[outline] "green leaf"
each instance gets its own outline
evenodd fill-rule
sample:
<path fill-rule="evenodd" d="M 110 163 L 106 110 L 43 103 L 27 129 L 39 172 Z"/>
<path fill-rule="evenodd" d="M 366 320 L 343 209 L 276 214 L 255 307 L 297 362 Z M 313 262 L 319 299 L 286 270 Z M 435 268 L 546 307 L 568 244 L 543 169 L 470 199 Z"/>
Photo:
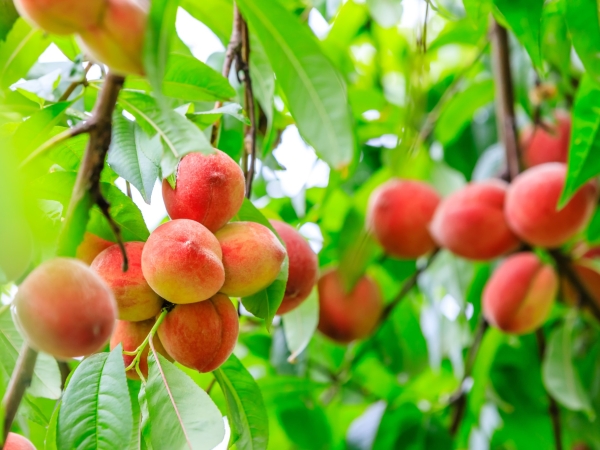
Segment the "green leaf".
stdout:
<path fill-rule="evenodd" d="M 566 321 L 553 331 L 549 339 L 543 362 L 542 370 L 543 382 L 550 395 L 566 408 L 577 411 L 583 411 L 591 418 L 595 417 L 589 395 L 585 390 L 573 362 L 575 341 L 573 328 L 574 320 L 568 317 Z"/>
<path fill-rule="evenodd" d="M 12 373 L 15 367 L 18 356 L 23 346 L 24 340 L 18 331 L 13 321 L 9 307 L 5 306 L 0 309 L 0 379 L 9 380 Z M 61 376 L 55 359 L 45 353 L 40 353 L 36 362 L 31 385 L 27 392 L 33 396 L 54 399 L 58 399 L 61 394 Z"/>
<path fill-rule="evenodd" d="M 64 394 L 58 418 L 57 447 L 67 449 L 83 448 L 106 449 L 114 449 L 116 444 L 129 442 L 133 428 L 132 411 L 122 356 L 122 348 L 119 344 L 111 353 L 99 353 L 83 360 L 72 375 Z"/>
<path fill-rule="evenodd" d="M 245 197 L 242 206 L 232 221 L 247 221 L 254 222 L 258 223 L 267 227 L 276 235 L 277 235 L 281 242 L 283 242 L 269 221 L 254 205 L 251 201 L 246 198 Z"/>
<path fill-rule="evenodd" d="M 600 103 L 600 87 L 585 74 L 577 93 L 573 110 L 573 120 L 569 153 L 567 178 L 564 189 L 559 202 L 559 207 L 564 206 L 579 188 L 589 180 L 600 173 L 600 160 L 596 156 L 600 150 Z"/>
<path fill-rule="evenodd" d="M 298 307 L 282 316 L 285 338 L 288 348 L 291 354 L 287 361 L 294 362 L 300 353 L 301 354 L 308 345 L 317 328 L 319 317 L 319 302 L 316 287 L 306 300 L 301 303 Z"/>
<path fill-rule="evenodd" d="M 567 25 L 569 29 L 574 47 L 585 68 L 590 79 L 597 83 L 600 83 L 600 56 L 597 49 L 600 48 L 600 25 L 597 1 L 593 0 L 567 0 L 566 17 Z"/>
<path fill-rule="evenodd" d="M 463 0 L 463 4 L 469 18 L 475 23 L 480 23 L 481 19 L 487 16 L 491 8 L 491 0 Z"/>
<path fill-rule="evenodd" d="M 236 103 L 229 103 L 219 108 L 207 111 L 203 111 L 194 113 L 186 114 L 188 118 L 201 128 L 204 129 L 213 124 L 216 120 L 225 115 L 236 119 L 245 124 L 249 124 L 249 120 L 243 115 L 240 113 L 242 106 Z"/>
<path fill-rule="evenodd" d="M 286 103 L 304 139 L 314 148 L 321 158 L 337 169 L 345 167 L 351 162 L 355 147 L 352 118 L 348 106 L 348 98 L 345 82 L 321 49 L 319 44 L 310 29 L 279 3 L 268 0 L 240 0 L 238 5 L 249 24 L 251 32 L 255 33 L 264 48 L 276 76 L 279 85 L 286 98 Z"/>
<path fill-rule="evenodd" d="M 240 450 L 262 450 L 267 448 L 269 435 L 268 416 L 260 389 L 251 375 L 233 353 L 226 362 L 213 373 L 219 384 L 226 399 L 229 424 L 232 430 L 232 437 L 231 442 L 235 442 L 236 448 Z"/>
<path fill-rule="evenodd" d="M 534 65 L 538 71 L 543 72 L 543 67 L 541 51 L 541 28 L 542 12 L 545 0 L 514 1 L 510 0 L 494 0 L 494 3 L 502 14 L 517 38 L 527 51 Z"/>
<path fill-rule="evenodd" d="M 158 135 L 163 143 L 164 152 L 161 163 L 162 177 L 166 178 L 174 172 L 180 159 L 188 153 L 197 152 L 209 154 L 214 151 L 206 136 L 192 123 L 176 112 L 171 110 L 161 110 L 155 99 L 148 95 L 139 92 L 127 91 L 122 91 L 119 100 L 120 105 L 135 117 L 143 130 L 151 136 Z"/>
<path fill-rule="evenodd" d="M 261 108 L 267 120 L 267 127 L 265 133 L 265 138 L 263 144 L 263 157 L 271 149 L 276 133 L 273 125 L 274 119 L 275 80 L 273 70 L 263 47 L 257 37 L 251 33 L 250 38 L 251 43 L 250 70 L 254 93 L 257 101 Z"/>
<path fill-rule="evenodd" d="M 0 0 L 0 41 L 4 41 L 6 37 L 12 28 L 15 22 L 19 17 L 19 15 L 11 0 Z"/>
<path fill-rule="evenodd" d="M 44 440 L 44 450 L 58 450 L 57 443 L 57 436 L 58 418 L 61 404 L 62 403 L 58 402 L 52 414 L 46 433 Z"/>
<path fill-rule="evenodd" d="M 20 79 L 25 77 L 27 73 L 51 42 L 47 34 L 38 29 L 34 29 L 22 19 L 19 19 L 9 33 L 5 42 L 0 42 L 0 90 L 5 89 Z"/>
<path fill-rule="evenodd" d="M 144 432 L 150 439 L 153 449 L 165 449 L 169 448 L 178 449 L 185 448 L 194 449 L 211 450 L 223 440 L 225 433 L 224 426 L 221 414 L 216 406 L 205 392 L 196 385 L 192 379 L 159 354 L 152 351 L 148 358 L 149 375 L 145 388 L 145 395 L 149 416 L 143 427 L 150 427 L 149 433 Z"/>
<path fill-rule="evenodd" d="M 181 7 L 187 11 L 195 18 L 202 22 L 213 31 L 225 46 L 229 41 L 233 25 L 233 0 L 205 0 L 201 1 L 191 0 L 181 0 Z"/>
<path fill-rule="evenodd" d="M 137 380 L 132 380 L 128 378 L 127 381 L 130 398 L 132 406 L 133 420 L 132 436 L 131 436 L 129 448 L 131 450 L 138 450 L 140 447 L 141 432 L 140 434 L 141 416 L 141 411 L 140 404 L 138 400 L 141 388 L 141 382 Z"/>
<path fill-rule="evenodd" d="M 144 42 L 143 53 L 143 62 L 146 75 L 155 92 L 159 94 L 159 101 L 162 97 L 160 95 L 169 55 L 169 50 L 172 37 L 175 33 L 175 22 L 179 0 L 153 0 L 150 4 L 150 9 Z"/>
<path fill-rule="evenodd" d="M 159 174 L 159 167 L 152 162 L 144 153 L 143 149 L 152 147 L 150 140 L 147 136 L 137 124 L 128 120 L 120 113 L 116 113 L 113 117 L 113 134 L 107 162 L 115 171 L 120 176 L 131 183 L 140 193 L 147 204 L 150 204 L 151 197 L 154 186 Z"/>

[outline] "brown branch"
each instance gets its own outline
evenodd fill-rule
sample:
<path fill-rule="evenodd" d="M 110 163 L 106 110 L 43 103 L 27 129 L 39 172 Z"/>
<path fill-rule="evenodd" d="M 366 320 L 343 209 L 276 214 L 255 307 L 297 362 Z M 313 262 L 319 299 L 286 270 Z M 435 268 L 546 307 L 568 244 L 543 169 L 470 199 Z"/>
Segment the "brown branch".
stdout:
<path fill-rule="evenodd" d="M 5 442 L 17 413 L 19 406 L 27 388 L 31 385 L 35 364 L 37 359 L 38 353 L 26 344 L 24 344 L 19 355 L 16 365 L 14 369 L 2 402 L 2 408 L 4 411 L 4 432 L 2 442 Z"/>
<path fill-rule="evenodd" d="M 209 396 L 212 390 L 212 389 L 216 383 L 217 379 L 213 377 L 213 378 L 207 387 L 205 391 Z"/>
<path fill-rule="evenodd" d="M 505 147 L 508 173 L 510 179 L 516 177 L 520 171 L 521 166 L 519 145 L 517 137 L 514 104 L 514 92 L 511 74 L 510 59 L 510 54 L 507 30 L 493 19 L 492 24 L 493 31 L 492 36 L 492 52 L 494 75 L 496 90 L 496 111 L 499 135 Z"/>
<path fill-rule="evenodd" d="M 82 79 L 77 81 L 72 82 L 67 88 L 59 99 L 59 102 L 67 101 L 76 88 L 80 85 L 85 85 L 87 82 L 87 75 L 89 71 L 94 64 L 90 61 L 86 66 L 84 70 L 84 74 Z"/>
<path fill-rule="evenodd" d="M 250 43 L 247 23 L 242 18 L 241 21 L 242 48 L 239 56 L 240 67 L 244 75 L 245 93 L 245 106 L 249 116 L 250 124 L 245 126 L 244 151 L 246 156 L 245 160 L 247 161 L 247 156 L 251 156 L 250 167 L 247 167 L 247 162 L 244 166 L 246 179 L 246 197 L 250 200 L 252 189 L 252 185 L 255 172 L 256 154 L 256 114 L 254 96 L 249 64 L 250 58 Z"/>
<path fill-rule="evenodd" d="M 556 450 L 563 450 L 560 416 L 560 411 L 557 403 L 552 396 L 548 393 L 547 397 L 549 402 L 548 411 L 552 424 Z M 541 328 L 536 331 L 536 336 L 539 352 L 540 362 L 542 364 L 546 349 L 546 344 L 545 337 Z"/>

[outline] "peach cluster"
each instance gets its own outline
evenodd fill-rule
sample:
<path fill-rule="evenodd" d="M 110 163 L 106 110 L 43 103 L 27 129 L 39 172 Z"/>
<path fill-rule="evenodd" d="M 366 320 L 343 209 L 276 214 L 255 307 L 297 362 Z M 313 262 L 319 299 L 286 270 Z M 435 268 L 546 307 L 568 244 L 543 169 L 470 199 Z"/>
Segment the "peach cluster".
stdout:
<path fill-rule="evenodd" d="M 15 0 L 15 5 L 21 15 L 34 25 L 50 33 L 61 35 L 76 34 L 85 52 L 95 60 L 109 66 L 114 72 L 122 74 L 143 74 L 142 53 L 150 3 L 146 0 Z"/>
<path fill-rule="evenodd" d="M 590 181 L 580 188 L 565 206 L 559 209 L 558 204 L 567 174 L 566 164 L 559 162 L 534 163 L 533 151 L 538 151 L 533 142 L 528 149 L 532 167 L 520 174 L 509 184 L 499 180 L 473 182 L 442 200 L 427 184 L 416 181 L 392 180 L 373 191 L 368 208 L 367 227 L 389 256 L 405 259 L 411 259 L 427 255 L 437 247 L 446 248 L 458 256 L 472 260 L 491 260 L 515 252 L 524 244 L 555 250 L 573 239 L 588 223 L 595 208 L 597 197 L 597 185 Z M 483 294 L 483 312 L 488 321 L 504 331 L 517 334 L 530 332 L 541 325 L 546 318 L 558 291 L 559 280 L 553 266 L 543 262 L 533 252 L 522 252 L 506 258 L 490 279 Z M 575 267 L 583 280 L 600 279 L 584 260 Z M 536 138 L 546 145 L 549 138 L 536 131 Z M 588 282 L 600 292 L 600 283 Z"/>

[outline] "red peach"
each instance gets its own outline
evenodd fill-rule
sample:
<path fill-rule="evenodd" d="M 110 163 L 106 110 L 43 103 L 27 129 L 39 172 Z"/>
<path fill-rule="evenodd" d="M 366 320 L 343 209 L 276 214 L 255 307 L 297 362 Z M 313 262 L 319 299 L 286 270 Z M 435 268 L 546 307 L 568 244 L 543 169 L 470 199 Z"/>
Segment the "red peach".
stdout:
<path fill-rule="evenodd" d="M 208 299 L 220 290 L 225 279 L 225 274 L 222 261 L 222 250 L 215 236 L 202 225 L 194 221 L 185 219 L 179 219 L 165 223 L 157 228 L 150 236 L 144 247 L 142 254 L 142 272 L 147 282 L 154 291 L 162 297 L 170 302 L 178 304 L 193 303 Z"/>
<path fill-rule="evenodd" d="M 581 257 L 573 261 L 572 266 L 576 274 L 589 295 L 593 298 L 596 303 L 600 306 L 600 273 L 598 270 L 598 263 L 593 261 L 600 256 L 600 246 L 589 250 Z M 564 299 L 567 304 L 574 305 L 577 303 L 578 293 L 573 285 L 565 276 L 561 279 Z"/>
<path fill-rule="evenodd" d="M 524 156 L 524 163 L 527 168 L 550 162 L 555 162 L 566 163 L 568 158 L 568 153 L 570 144 L 571 128 L 571 120 L 569 115 L 565 112 L 557 111 L 555 115 L 556 123 L 552 125 L 550 131 L 539 126 L 535 127 L 531 125 L 523 130 L 520 141 Z"/>
<path fill-rule="evenodd" d="M 166 208 L 171 218 L 176 219 L 184 218 L 194 220 L 206 226 L 210 231 L 215 232 L 222 227 L 237 214 L 244 200 L 245 186 L 244 175 L 238 164 L 230 157 L 226 153 L 216 150 L 214 154 L 206 155 L 199 153 L 189 154 L 182 159 L 178 167 L 176 188 L 173 190 L 167 180 L 163 180 L 163 196 Z"/>
<path fill-rule="evenodd" d="M 388 254 L 401 259 L 415 259 L 432 251 L 437 246 L 429 233 L 428 226 L 440 201 L 440 197 L 435 190 L 423 182 L 393 179 L 378 187 L 370 197 L 367 215 L 367 226 Z"/>
<path fill-rule="evenodd" d="M 518 239 L 508 226 L 504 217 L 504 206 L 507 189 L 507 184 L 499 180 L 489 180 L 480 182 L 474 182 L 443 200 L 436 212 L 430 227 L 431 233 L 439 245 L 462 257 L 474 260 L 486 260 L 498 257 L 517 248 L 519 244 Z"/>
<path fill-rule="evenodd" d="M 345 292 L 341 276 L 336 269 L 327 272 L 318 280 L 318 286 L 320 309 L 320 315 L 318 329 L 325 335 L 335 341 L 342 343 L 348 343 L 356 339 L 361 339 L 369 336 L 374 330 L 377 325 L 383 309 L 382 294 L 377 284 L 367 276 L 362 276 L 350 293 Z"/>
<path fill-rule="evenodd" d="M 528 252 L 524 252 L 509 256 L 496 270 L 485 286 L 482 298 L 483 315 L 491 324 L 508 333 L 523 334 L 533 331 L 542 325 L 548 316 L 558 291 L 558 278 L 552 266 L 542 263 L 534 253 Z"/>
<path fill-rule="evenodd" d="M 9 432 L 6 440 L 4 444 L 4 450 L 36 450 L 35 446 L 28 439 L 21 435 L 11 432 Z"/>
<path fill-rule="evenodd" d="M 219 230 L 215 234 L 221 246 L 223 254 L 223 265 L 225 269 L 225 282 L 219 291 L 229 296 L 242 297 L 252 295 L 267 287 L 277 278 L 286 255 L 286 250 L 277 237 L 269 228 L 254 222 L 231 222 Z"/>
<path fill-rule="evenodd" d="M 85 264 L 75 259 L 65 258 L 56 258 L 45 262 L 31 272 L 19 288 L 15 299 L 16 317 L 21 329 L 32 347 L 50 354 L 60 359 L 89 355 L 101 349 L 107 342 L 113 330 L 117 315 L 117 307 L 113 294 L 100 277 Z"/>
<path fill-rule="evenodd" d="M 521 238 L 530 244 L 550 248 L 558 247 L 568 241 L 587 224 L 595 208 L 597 189 L 595 183 L 590 182 L 581 187 L 563 209 L 558 210 L 558 201 L 562 192 L 567 172 L 566 165 L 559 163 L 546 163 L 527 170 L 516 177 L 508 189 L 505 207 L 506 220 L 513 231 Z"/>
<path fill-rule="evenodd" d="M 161 309 L 163 302 L 159 295 L 155 293 L 146 281 L 142 272 L 141 263 L 142 253 L 144 246 L 144 242 L 126 242 L 125 247 L 128 258 L 128 271 L 122 272 L 123 258 L 119 245 L 114 245 L 100 253 L 92 263 L 91 268 L 101 276 L 113 292 L 118 306 L 118 314 L 120 320 L 137 322 L 155 317 Z"/>
<path fill-rule="evenodd" d="M 111 351 L 121 342 L 123 351 L 134 351 L 141 345 L 148 335 L 155 324 L 155 318 L 138 322 L 131 322 L 118 320 L 115 329 L 110 341 L 110 345 Z M 139 364 L 140 370 L 146 379 L 148 375 L 148 364 L 147 359 L 150 349 L 149 343 L 143 351 Z M 155 334 L 153 338 L 153 343 L 155 350 L 168 360 L 174 361 L 164 348 L 159 337 Z M 127 378 L 139 380 L 139 376 L 134 368 L 126 372 Z M 134 356 L 123 354 L 124 366 L 127 367 L 133 362 Z"/>
<path fill-rule="evenodd" d="M 108 241 L 88 232 L 85 232 L 83 240 L 76 250 L 76 258 L 89 265 L 91 265 L 96 256 L 106 249 L 114 245 L 116 243 Z"/>
<path fill-rule="evenodd" d="M 21 16 L 34 25 L 50 33 L 61 35 L 66 35 L 78 32 L 95 25 L 99 24 L 106 7 L 106 0 L 15 0 L 14 3 Z"/>
<path fill-rule="evenodd" d="M 228 297 L 222 294 L 218 294 L 208 300 L 197 303 L 176 306 L 173 310 L 168 313 L 158 329 L 158 334 L 166 350 L 176 361 L 185 366 L 203 372 L 209 372 L 216 369 L 227 360 L 233 351 L 236 343 L 239 331 L 239 323 L 236 309 Z"/>
<path fill-rule="evenodd" d="M 286 286 L 284 298 L 277 312 L 280 316 L 298 307 L 310 294 L 317 281 L 318 273 L 318 261 L 317 256 L 307 242 L 297 230 L 286 223 L 275 220 L 269 221 L 285 244 L 289 260 L 289 265 L 288 278 Z"/>

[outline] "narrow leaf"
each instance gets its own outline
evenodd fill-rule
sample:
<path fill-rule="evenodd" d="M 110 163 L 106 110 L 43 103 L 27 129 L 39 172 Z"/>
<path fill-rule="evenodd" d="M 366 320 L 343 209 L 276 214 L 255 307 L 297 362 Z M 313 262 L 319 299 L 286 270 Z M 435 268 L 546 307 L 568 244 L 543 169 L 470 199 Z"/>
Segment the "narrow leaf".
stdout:
<path fill-rule="evenodd" d="M 287 313 L 282 317 L 286 341 L 289 350 L 291 354 L 288 361 L 293 363 L 308 345 L 317 327 L 319 319 L 319 303 L 317 291 L 314 288 L 308 298 L 295 309 Z"/>
<path fill-rule="evenodd" d="M 597 83 L 600 83 L 600 54 L 597 52 L 600 47 L 600 25 L 598 7 L 596 0 L 567 0 L 566 17 L 567 23 L 574 47 L 585 68 L 590 79 Z"/>

